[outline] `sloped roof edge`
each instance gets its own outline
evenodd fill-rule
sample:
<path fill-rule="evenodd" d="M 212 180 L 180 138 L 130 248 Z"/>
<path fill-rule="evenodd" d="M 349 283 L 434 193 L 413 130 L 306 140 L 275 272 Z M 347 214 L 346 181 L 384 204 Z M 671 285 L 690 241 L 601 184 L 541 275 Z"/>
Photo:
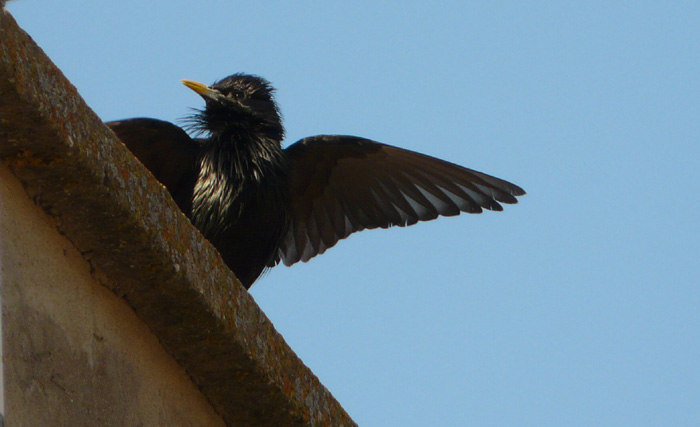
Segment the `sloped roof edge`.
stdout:
<path fill-rule="evenodd" d="M 213 248 L 179 211 L 167 192 L 129 152 L 80 97 L 76 89 L 25 32 L 21 30 L 8 12 L 0 8 L 0 157 L 10 168 L 34 201 L 56 219 L 58 230 L 69 238 L 100 275 L 102 283 L 124 299 L 157 336 L 167 351 L 177 360 L 229 424 L 260 425 L 356 425 L 350 417 L 311 371 L 301 362 Z"/>

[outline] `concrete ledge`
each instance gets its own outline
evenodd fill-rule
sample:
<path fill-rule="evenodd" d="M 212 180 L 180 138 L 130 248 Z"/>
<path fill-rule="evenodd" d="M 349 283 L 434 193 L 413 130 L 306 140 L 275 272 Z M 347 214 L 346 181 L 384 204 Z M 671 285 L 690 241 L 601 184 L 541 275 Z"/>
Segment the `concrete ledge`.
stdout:
<path fill-rule="evenodd" d="M 223 420 L 174 359 L 168 355 L 150 330 L 120 298 L 93 278 L 89 265 L 69 241 L 57 232 L 54 220 L 28 199 L 22 186 L 5 165 L 0 162 L 0 266 L 2 298 L 4 369 L 7 375 L 3 390 L 6 399 L 7 425 L 26 426 L 150 425 L 155 426 L 224 426 Z"/>
<path fill-rule="evenodd" d="M 0 157 L 19 180 L 32 200 L 55 220 L 57 227 L 92 265 L 94 276 L 127 302 L 136 314 L 155 334 L 165 349 L 182 366 L 229 425 L 354 425 L 353 421 L 316 377 L 296 356 L 222 261 L 219 255 L 179 211 L 165 190 L 126 149 L 87 106 L 70 83 L 14 21 L 6 10 L 0 12 Z"/>

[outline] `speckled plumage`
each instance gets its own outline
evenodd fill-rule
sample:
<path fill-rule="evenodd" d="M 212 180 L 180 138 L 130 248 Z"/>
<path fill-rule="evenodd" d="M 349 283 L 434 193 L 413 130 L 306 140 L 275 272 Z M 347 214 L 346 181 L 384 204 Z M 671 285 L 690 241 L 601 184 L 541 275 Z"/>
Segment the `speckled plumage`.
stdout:
<path fill-rule="evenodd" d="M 517 203 L 516 196 L 526 194 L 521 188 L 506 181 L 429 156 L 353 136 L 321 135 L 303 139 L 283 150 L 281 143 L 285 133 L 271 85 L 260 77 L 243 74 L 234 74 L 209 86 L 190 81 L 182 82 L 204 98 L 206 107 L 185 119 L 186 128 L 200 137 L 194 140 L 175 125 L 153 119 L 133 119 L 108 123 L 121 139 L 169 190 L 180 207 L 207 239 L 211 241 L 246 288 L 250 287 L 265 269 L 280 262 L 291 265 L 322 253 L 350 234 L 365 229 L 405 226 L 437 217 L 502 209 L 501 203 Z"/>

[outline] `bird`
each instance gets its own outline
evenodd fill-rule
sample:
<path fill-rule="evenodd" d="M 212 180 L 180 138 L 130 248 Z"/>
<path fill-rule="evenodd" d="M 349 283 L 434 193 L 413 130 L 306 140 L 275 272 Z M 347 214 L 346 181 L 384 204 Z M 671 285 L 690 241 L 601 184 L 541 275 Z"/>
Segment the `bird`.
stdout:
<path fill-rule="evenodd" d="M 305 262 L 329 249 L 353 233 L 367 229 L 407 226 L 445 216 L 503 210 L 501 203 L 514 204 L 526 192 L 515 184 L 438 158 L 360 137 L 345 135 L 318 135 L 304 138 L 284 148 L 282 144 L 285 133 L 273 86 L 263 78 L 252 74 L 236 73 L 208 85 L 190 80 L 182 80 L 183 84 L 203 98 L 204 106 L 183 119 L 183 127 L 154 118 L 137 118 L 108 122 L 108 127 L 167 189 L 180 209 L 214 246 L 245 288 L 249 289 L 264 271 L 281 263 L 290 266 L 300 261 Z"/>

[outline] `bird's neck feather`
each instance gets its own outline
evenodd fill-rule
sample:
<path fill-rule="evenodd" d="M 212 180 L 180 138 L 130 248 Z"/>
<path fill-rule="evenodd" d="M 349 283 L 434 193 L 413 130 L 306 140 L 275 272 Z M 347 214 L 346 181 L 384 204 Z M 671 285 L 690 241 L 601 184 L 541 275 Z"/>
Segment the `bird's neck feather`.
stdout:
<path fill-rule="evenodd" d="M 284 154 L 279 140 L 259 133 L 228 132 L 220 135 L 215 135 L 204 143 L 203 147 L 202 170 L 206 173 L 222 174 L 229 176 L 233 175 L 237 180 L 242 180 L 253 183 L 258 182 L 268 173 L 274 173 L 284 162 Z"/>
<path fill-rule="evenodd" d="M 229 224 L 237 219 L 240 214 L 241 197 L 249 197 L 261 187 L 267 186 L 266 181 L 273 180 L 286 173 L 287 163 L 279 141 L 259 135 L 222 134 L 224 135 L 214 135 L 203 143 L 201 152 L 199 177 L 194 192 L 192 218 L 196 225 L 207 234 L 219 232 Z"/>

